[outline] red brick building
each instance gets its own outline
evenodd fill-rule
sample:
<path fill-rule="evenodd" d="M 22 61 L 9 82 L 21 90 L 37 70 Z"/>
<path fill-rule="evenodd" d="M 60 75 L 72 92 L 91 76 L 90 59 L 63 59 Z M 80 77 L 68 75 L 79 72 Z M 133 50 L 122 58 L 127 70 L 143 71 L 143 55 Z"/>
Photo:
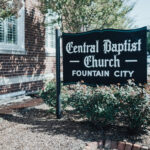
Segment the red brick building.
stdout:
<path fill-rule="evenodd" d="M 54 31 L 51 27 L 47 28 L 47 33 L 44 24 L 44 17 L 41 13 L 36 6 L 37 4 L 31 0 L 25 0 L 24 5 L 19 12 L 19 18 L 11 17 L 4 20 L 0 20 L 0 99 L 9 96 L 15 96 L 35 92 L 42 88 L 43 84 L 43 80 L 47 78 L 51 78 L 53 76 L 52 72 L 55 72 L 54 68 L 55 62 L 55 40 Z"/>

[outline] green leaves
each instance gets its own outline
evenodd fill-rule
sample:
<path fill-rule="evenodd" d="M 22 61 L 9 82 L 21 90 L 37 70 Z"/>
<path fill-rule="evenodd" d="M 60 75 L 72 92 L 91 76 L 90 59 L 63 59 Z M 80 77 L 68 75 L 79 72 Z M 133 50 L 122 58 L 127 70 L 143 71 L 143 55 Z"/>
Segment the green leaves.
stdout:
<path fill-rule="evenodd" d="M 72 32 L 76 33 L 77 32 L 81 32 L 93 29 L 115 28 L 119 28 L 123 29 L 124 28 L 128 28 L 131 22 L 131 21 L 127 15 L 132 9 L 134 5 L 130 3 L 131 4 L 126 3 L 130 0 L 121 1 L 123 0 L 92 0 L 47 0 L 44 4 L 44 2 L 45 1 L 41 0 L 42 6 L 42 10 L 45 10 L 45 11 L 42 12 L 47 12 L 46 10 L 49 9 L 53 10 L 55 12 L 60 16 L 61 20 L 62 30 L 66 32 Z"/>
<path fill-rule="evenodd" d="M 0 3 L 0 18 L 6 19 L 5 18 L 13 15 L 18 16 L 18 12 L 22 7 L 23 5 L 22 0 L 1 0 Z"/>
<path fill-rule="evenodd" d="M 75 85 L 62 86 L 61 94 L 62 102 L 62 108 L 64 109 L 68 106 L 72 107 L 76 113 L 78 113 L 81 118 L 86 118 L 90 121 L 96 124 L 101 126 L 114 125 L 118 125 L 122 124 L 127 127 L 130 133 L 135 133 L 145 129 L 149 126 L 150 122 L 150 105 L 147 92 L 145 89 L 138 86 L 132 81 L 130 79 L 129 83 L 123 86 L 118 85 L 104 86 L 99 86 L 95 87 L 87 86 L 83 84 L 79 83 Z M 51 112 L 55 112 L 56 100 L 56 85 L 55 81 L 51 81 L 46 84 L 44 89 L 41 90 L 40 95 L 43 99 L 45 103 L 49 105 Z"/>
<path fill-rule="evenodd" d="M 125 1 L 119 0 L 40 0 L 40 5 L 36 6 L 34 6 L 39 8 L 43 14 L 47 14 L 49 9 L 56 13 L 59 17 L 55 18 L 57 23 L 57 24 L 61 24 L 61 27 L 62 31 L 69 32 L 81 32 L 93 29 L 115 28 L 125 29 L 130 27 L 133 21 L 129 18 L 128 13 L 133 9 L 134 5 L 134 4 L 129 3 L 128 4 L 129 0 L 123 0 Z M 22 4 L 21 0 L 1 0 L 0 7 L 0 17 L 5 18 L 11 15 L 16 15 L 19 10 L 22 6 Z M 10 2 L 12 2 L 11 4 L 10 6 Z"/>
<path fill-rule="evenodd" d="M 119 125 L 120 123 L 128 127 L 129 131 L 133 133 L 138 132 L 145 129 L 149 125 L 150 119 L 150 106 L 147 100 L 147 94 L 144 88 L 143 89 L 136 85 L 131 81 L 129 81 L 129 84 L 122 86 L 117 85 L 105 86 L 101 86 L 93 87 L 87 86 L 80 84 L 74 85 L 73 91 L 74 91 L 71 95 L 68 100 L 68 104 L 72 106 L 81 116 L 81 117 L 85 117 L 90 121 L 97 124 L 105 126 L 108 125 Z"/>

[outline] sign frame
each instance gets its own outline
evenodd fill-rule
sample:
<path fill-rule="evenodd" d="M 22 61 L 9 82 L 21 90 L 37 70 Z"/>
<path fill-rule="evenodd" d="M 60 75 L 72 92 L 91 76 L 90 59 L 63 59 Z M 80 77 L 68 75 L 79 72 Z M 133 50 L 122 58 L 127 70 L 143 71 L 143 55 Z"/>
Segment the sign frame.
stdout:
<path fill-rule="evenodd" d="M 147 27 L 143 27 L 143 28 L 134 29 L 130 30 L 122 30 L 112 29 L 96 30 L 92 30 L 87 32 L 77 33 L 63 33 L 62 35 L 63 45 L 63 73 L 64 81 L 63 79 L 64 84 L 70 84 L 75 83 L 81 81 L 85 81 L 85 83 L 92 85 L 97 85 L 95 84 L 103 85 L 107 85 L 119 83 L 120 79 L 118 78 L 116 82 L 111 76 L 111 80 L 114 82 L 108 82 L 100 83 L 102 82 L 97 83 L 87 82 L 84 77 L 79 80 L 76 79 L 71 81 L 68 74 L 69 74 L 65 69 L 66 61 L 70 61 L 68 58 L 70 57 L 69 54 L 67 56 L 64 52 L 65 51 L 64 49 L 74 57 L 76 58 L 83 54 L 76 55 L 78 54 L 72 54 L 70 53 L 73 53 L 73 50 L 70 50 L 69 47 L 73 47 L 72 49 L 75 47 L 79 46 L 82 48 L 81 46 L 90 46 L 92 39 L 93 41 L 92 37 L 88 42 L 88 38 L 87 37 L 92 35 L 97 36 L 96 34 L 100 34 L 102 35 L 105 33 L 111 35 L 110 33 L 119 34 L 117 35 L 122 34 L 128 37 L 131 35 L 131 39 L 125 40 L 124 41 L 127 46 L 130 44 L 130 45 L 135 46 L 136 43 L 137 45 L 137 52 L 138 50 L 138 45 L 142 45 L 142 53 L 140 53 L 136 54 L 138 58 L 142 54 L 145 58 L 142 60 L 141 59 L 139 63 L 142 69 L 142 72 L 144 72 L 143 78 L 142 76 L 141 82 L 138 82 L 139 83 L 147 83 L 147 46 L 146 48 L 147 39 L 146 35 L 147 31 Z M 141 44 L 140 38 L 138 41 L 133 41 L 134 39 L 134 35 L 138 35 L 142 34 L 143 31 L 143 38 L 142 36 L 143 43 Z M 128 72 L 128 75 L 132 74 L 131 70 L 130 72 L 125 71 L 121 73 L 127 74 Z M 128 80 L 126 76 L 125 82 L 121 81 L 121 84 L 126 84 Z M 70 70 L 73 68 L 73 64 L 71 67 L 66 67 L 69 71 Z M 71 62 L 78 62 L 81 60 L 75 59 Z M 96 48 L 96 45 L 100 44 L 95 39 L 95 46 Z M 69 40 L 71 41 L 68 45 L 68 50 L 66 45 Z M 138 79 L 140 81 L 140 76 L 138 74 L 138 78 L 137 80 L 136 78 L 136 83 Z M 135 64 L 134 61 L 138 61 L 134 59 L 132 64 L 136 65 Z M 79 63 L 76 63 L 75 67 L 79 65 Z M 130 58 L 128 61 L 128 65 L 131 60 Z M 95 52 L 99 51 L 95 48 Z M 102 54 L 105 58 L 107 56 L 103 54 Z M 79 66 L 77 70 L 77 71 L 80 70 Z M 121 59 L 123 59 L 123 56 L 121 56 Z M 83 41 L 82 43 L 82 38 L 84 38 Z M 112 37 L 110 38 L 116 38 L 114 37 L 116 36 Z M 73 40 L 76 38 L 78 40 Z M 135 68 L 131 67 L 133 71 L 133 69 Z M 74 51 L 75 53 L 78 50 Z M 144 62 L 142 63 L 140 63 L 142 61 Z M 124 62 L 124 66 L 126 65 Z M 136 67 L 136 71 L 138 70 Z M 68 75 L 66 78 L 66 74 Z M 94 45 L 94 44 L 92 45 L 93 47 Z M 92 55 L 94 55 L 93 52 Z M 139 65 L 135 66 L 138 67 L 138 66 Z M 89 42 L 90 44 L 87 43 Z M 101 49 L 103 48 L 98 48 Z M 126 56 L 128 55 L 127 53 Z M 117 71 L 116 74 L 118 73 Z M 136 77 L 131 77 L 134 78 Z M 108 77 L 107 80 L 109 79 Z M 133 33 L 133 37 L 132 35 Z M 85 43 L 84 41 L 85 39 Z M 145 67 L 145 71 L 144 69 Z"/>

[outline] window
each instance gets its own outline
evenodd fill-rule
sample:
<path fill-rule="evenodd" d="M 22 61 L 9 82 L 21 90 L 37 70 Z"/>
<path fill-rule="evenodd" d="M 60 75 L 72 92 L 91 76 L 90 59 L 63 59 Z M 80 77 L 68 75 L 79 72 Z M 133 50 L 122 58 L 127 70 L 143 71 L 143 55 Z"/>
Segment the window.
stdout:
<path fill-rule="evenodd" d="M 49 53 L 54 54 L 55 52 L 55 41 L 56 43 L 55 38 L 55 29 L 53 25 L 50 25 L 46 26 L 45 40 L 46 52 L 47 53 Z"/>
<path fill-rule="evenodd" d="M 4 22 L 3 24 L 2 20 L 0 20 L 0 43 L 4 42 Z"/>
<path fill-rule="evenodd" d="M 24 34 L 25 36 L 24 29 L 24 8 L 23 6 L 19 12 L 18 18 L 17 18 L 14 16 L 7 18 L 4 20 L 0 19 L 0 54 L 25 54 L 25 49 Z"/>
<path fill-rule="evenodd" d="M 52 56 L 54 56 L 56 51 L 56 47 L 55 44 L 56 46 L 55 33 L 55 26 L 58 24 L 54 23 L 55 18 L 56 20 L 57 14 L 52 12 L 52 11 L 49 10 L 48 14 L 46 16 L 45 22 L 46 26 L 45 35 L 45 44 L 46 54 Z"/>
<path fill-rule="evenodd" d="M 17 44 L 17 21 L 16 17 L 10 17 L 6 19 L 3 21 L 4 20 L 0 20 L 0 43 L 13 44 Z"/>

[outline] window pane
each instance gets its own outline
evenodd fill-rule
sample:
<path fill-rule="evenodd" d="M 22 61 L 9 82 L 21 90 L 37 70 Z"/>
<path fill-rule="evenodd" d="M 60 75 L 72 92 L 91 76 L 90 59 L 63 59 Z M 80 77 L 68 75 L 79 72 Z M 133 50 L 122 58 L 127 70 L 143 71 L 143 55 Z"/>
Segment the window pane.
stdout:
<path fill-rule="evenodd" d="M 55 42 L 56 44 L 55 37 L 55 25 L 56 27 L 57 23 L 55 23 L 55 21 L 58 16 L 58 15 L 50 10 L 49 10 L 47 14 L 46 15 L 45 24 L 46 22 L 46 29 L 45 38 L 45 42 L 46 48 L 47 48 L 52 51 L 48 51 L 51 53 L 52 52 L 53 54 L 52 50 L 55 50 L 56 46 Z"/>
<path fill-rule="evenodd" d="M 6 21 L 7 28 L 6 26 L 7 31 L 5 32 L 7 32 L 6 37 L 6 43 L 17 44 L 17 21 L 15 17 L 9 17 Z"/>
<path fill-rule="evenodd" d="M 46 28 L 46 47 L 53 48 L 55 48 L 55 31 L 53 27 L 49 26 Z"/>
<path fill-rule="evenodd" d="M 0 19 L 0 42 L 4 42 L 4 25 L 3 20 Z"/>

